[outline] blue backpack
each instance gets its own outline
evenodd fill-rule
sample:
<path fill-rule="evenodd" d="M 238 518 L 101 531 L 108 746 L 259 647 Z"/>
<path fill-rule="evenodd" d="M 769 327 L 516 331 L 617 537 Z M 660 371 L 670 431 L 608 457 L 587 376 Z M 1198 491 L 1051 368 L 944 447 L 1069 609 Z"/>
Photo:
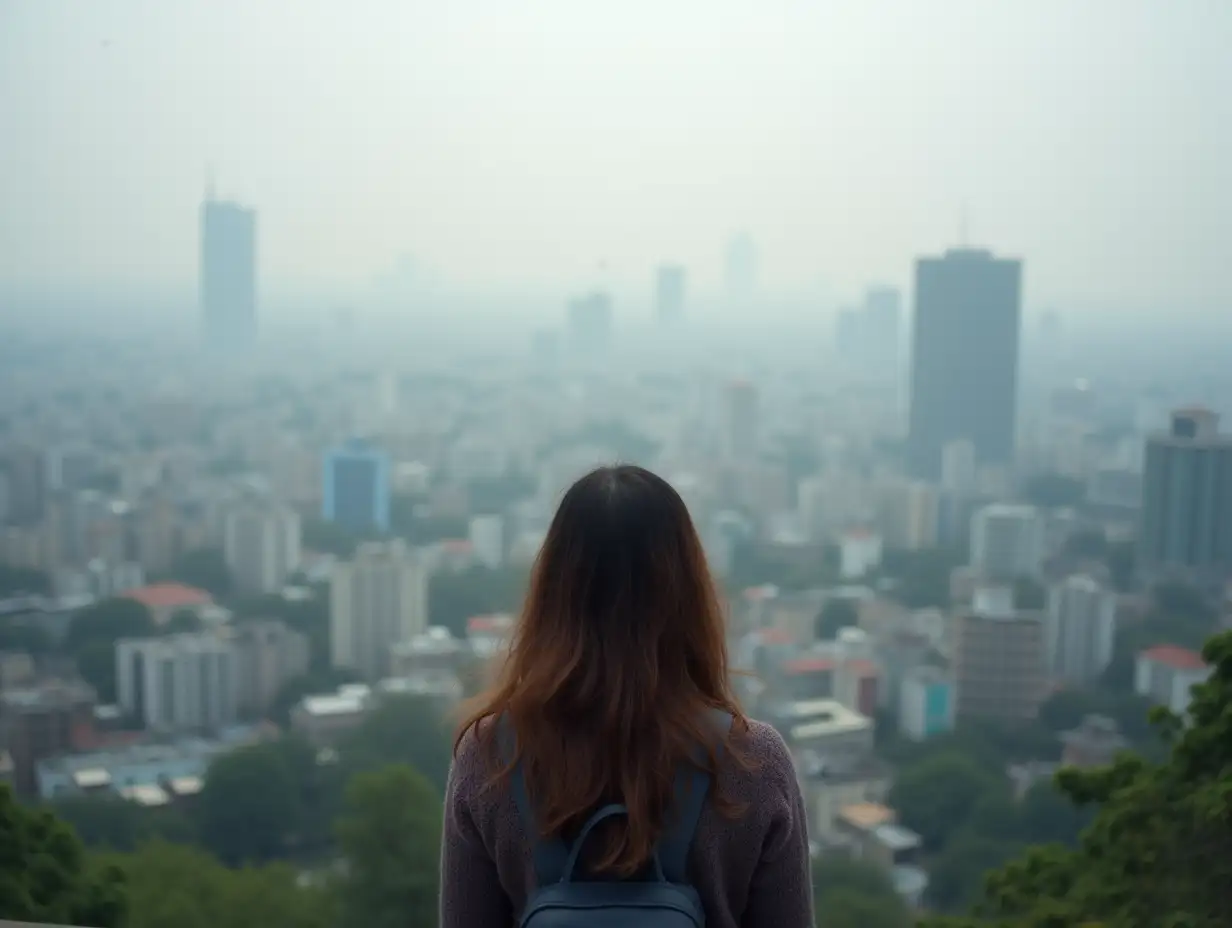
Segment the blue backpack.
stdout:
<path fill-rule="evenodd" d="M 532 852 L 536 883 L 519 922 L 520 928 L 646 928 L 705 928 L 705 914 L 699 895 L 688 882 L 686 870 L 688 854 L 710 784 L 708 773 L 686 764 L 675 773 L 674 798 L 663 832 L 650 860 L 651 880 L 597 881 L 581 879 L 579 859 L 586 840 L 599 822 L 628 812 L 623 804 L 608 804 L 591 815 L 570 846 L 560 838 L 542 839 L 530 804 L 520 763 L 512 772 L 511 787 L 527 835 L 533 840 Z M 716 711 L 715 716 L 722 719 L 724 734 L 731 725 L 731 715 Z"/>

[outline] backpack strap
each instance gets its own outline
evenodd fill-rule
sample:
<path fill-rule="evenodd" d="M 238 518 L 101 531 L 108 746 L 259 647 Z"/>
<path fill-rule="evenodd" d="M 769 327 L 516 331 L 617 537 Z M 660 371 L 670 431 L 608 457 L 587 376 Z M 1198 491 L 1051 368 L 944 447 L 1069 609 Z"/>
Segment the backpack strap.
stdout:
<path fill-rule="evenodd" d="M 683 763 L 676 771 L 674 783 L 674 797 L 670 823 L 661 836 L 657 850 L 658 858 L 667 881 L 676 884 L 688 884 L 687 863 L 689 852 L 710 785 L 711 778 L 704 768 Z M 734 717 L 726 711 L 716 709 L 709 713 L 718 736 L 711 741 L 718 758 L 720 754 Z M 698 761 L 704 761 L 704 748 L 698 748 Z"/>
<path fill-rule="evenodd" d="M 530 843 L 536 884 L 540 888 L 559 881 L 563 878 L 569 856 L 569 847 L 558 837 L 546 838 L 542 835 L 528 795 L 522 765 L 519 761 L 511 772 L 510 787 L 527 839 Z M 504 759 L 508 762 L 512 760 L 516 749 L 514 732 L 506 714 L 502 714 L 498 721 L 498 737 Z"/>
<path fill-rule="evenodd" d="M 685 763 L 675 773 L 670 823 L 661 836 L 656 851 L 663 877 L 670 883 L 688 884 L 687 861 L 690 848 L 708 793 L 711 778 L 704 768 Z M 537 888 L 562 881 L 569 869 L 571 849 L 560 837 L 543 838 L 527 792 L 522 766 L 519 761 L 511 772 L 510 787 L 527 839 L 531 842 L 532 858 Z M 715 709 L 709 714 L 717 733 L 712 745 L 718 758 L 734 717 L 724 710 Z M 499 742 L 505 761 L 512 760 L 515 750 L 514 733 L 506 715 L 502 714 L 497 721 Z M 599 818 L 608 818 L 623 806 L 602 808 L 588 823 L 587 831 Z M 706 749 L 699 747 L 697 754 L 699 763 L 704 762 Z"/>

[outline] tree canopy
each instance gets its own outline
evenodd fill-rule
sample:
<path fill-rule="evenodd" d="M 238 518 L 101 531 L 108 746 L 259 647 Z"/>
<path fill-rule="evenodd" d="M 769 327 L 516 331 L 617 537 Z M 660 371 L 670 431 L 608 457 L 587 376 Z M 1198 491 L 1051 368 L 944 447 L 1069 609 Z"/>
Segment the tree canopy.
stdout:
<path fill-rule="evenodd" d="M 17 921 L 113 928 L 123 923 L 126 906 L 124 876 L 113 866 L 97 865 L 87 857 L 80 841 L 71 829 L 48 810 L 24 808 L 15 801 L 7 785 L 0 785 L 0 919 Z"/>
<path fill-rule="evenodd" d="M 339 895 L 344 928 L 431 928 L 437 923 L 438 872 L 442 819 L 440 794 L 424 776 L 406 765 L 394 765 L 372 773 L 358 774 L 348 786 L 343 814 L 336 827 L 338 842 L 345 866 Z"/>
<path fill-rule="evenodd" d="M 210 764 L 200 796 L 198 810 L 203 843 L 225 863 L 236 865 L 248 862 L 262 862 L 281 856 L 291 835 L 299 828 L 302 811 L 296 777 L 286 754 L 273 742 L 241 748 L 221 756 Z"/>
<path fill-rule="evenodd" d="M 850 858 L 844 855 L 825 855 L 814 860 L 812 870 L 815 912 L 817 928 L 910 928 L 912 920 L 906 906 L 897 893 L 885 872 L 875 864 Z"/>
<path fill-rule="evenodd" d="M 1232 903 L 1232 822 L 1227 811 L 1232 784 L 1232 632 L 1210 639 L 1202 653 L 1214 671 L 1209 681 L 1194 688 L 1188 723 L 1162 707 L 1152 710 L 1153 722 L 1171 753 L 1157 764 L 1136 755 L 1124 754 L 1110 767 L 1086 770 L 1064 767 L 1056 777 L 1057 785 L 1070 802 L 1094 815 L 1076 846 L 1035 845 L 988 877 L 974 918 L 932 922 L 938 926 L 1013 925 L 1027 928 L 1099 924 L 1121 928 L 1197 928 L 1227 925 Z"/>
<path fill-rule="evenodd" d="M 118 639 L 145 637 L 157 633 L 150 612 L 141 602 L 124 597 L 117 597 L 102 601 L 77 613 L 72 619 L 65 637 L 64 648 L 74 659 L 79 673 L 96 691 L 101 702 L 110 703 L 116 701 L 116 671 L 115 644 Z"/>

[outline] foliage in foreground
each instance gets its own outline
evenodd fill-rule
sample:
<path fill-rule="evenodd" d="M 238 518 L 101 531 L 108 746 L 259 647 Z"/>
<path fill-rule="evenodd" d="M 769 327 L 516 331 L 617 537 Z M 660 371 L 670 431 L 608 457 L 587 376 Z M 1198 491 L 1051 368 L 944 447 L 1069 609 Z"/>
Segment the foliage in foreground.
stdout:
<path fill-rule="evenodd" d="M 1127 753 L 1110 767 L 1093 770 L 1065 769 L 1058 774 L 1057 785 L 1076 805 L 1099 807 L 1076 849 L 1052 845 L 1036 846 L 986 878 L 984 896 L 971 919 L 937 919 L 926 923 L 933 928 L 1005 926 L 1015 928 L 1067 928 L 1087 924 L 1116 928 L 1211 928 L 1228 925 L 1232 908 L 1232 632 L 1210 639 L 1202 653 L 1214 670 L 1209 681 L 1194 688 L 1188 724 L 1165 710 L 1154 709 L 1154 721 L 1171 754 L 1159 765 Z"/>
<path fill-rule="evenodd" d="M 0 784 L 0 918 L 20 921 L 113 928 L 123 921 L 126 908 L 126 898 L 123 874 L 114 866 L 98 863 L 89 858 L 73 830 L 48 810 L 24 808 L 16 802 L 7 786 Z"/>

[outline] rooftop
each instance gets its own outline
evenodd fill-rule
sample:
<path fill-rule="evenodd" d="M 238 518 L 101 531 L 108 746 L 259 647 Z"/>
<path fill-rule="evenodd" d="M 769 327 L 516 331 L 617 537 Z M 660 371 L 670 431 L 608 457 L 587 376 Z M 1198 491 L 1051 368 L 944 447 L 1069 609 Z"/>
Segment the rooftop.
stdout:
<path fill-rule="evenodd" d="M 1188 670 L 1193 671 L 1206 669 L 1207 666 L 1200 653 L 1179 646 L 1164 644 L 1147 649 L 1139 653 L 1139 658 L 1167 666 L 1175 670 Z"/>
<path fill-rule="evenodd" d="M 863 831 L 872 831 L 881 826 L 891 824 L 895 821 L 896 816 L 893 810 L 879 803 L 864 802 L 851 804 L 843 806 L 839 809 L 837 817 L 842 822 Z"/>
<path fill-rule="evenodd" d="M 120 597 L 134 600 L 151 609 L 162 609 L 208 605 L 213 603 L 211 595 L 203 590 L 178 583 L 161 583 L 126 591 Z"/>

